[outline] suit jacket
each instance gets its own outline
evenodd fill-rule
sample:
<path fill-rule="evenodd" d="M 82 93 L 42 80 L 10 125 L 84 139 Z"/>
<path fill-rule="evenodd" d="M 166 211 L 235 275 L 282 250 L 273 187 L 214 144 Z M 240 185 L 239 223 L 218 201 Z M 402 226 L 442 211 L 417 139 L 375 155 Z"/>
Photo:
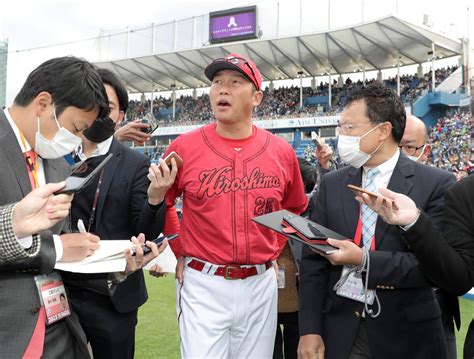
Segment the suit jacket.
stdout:
<path fill-rule="evenodd" d="M 40 248 L 40 239 L 39 235 L 35 234 L 32 237 L 32 244 L 30 248 L 26 249 L 20 245 L 13 230 L 12 216 L 15 204 L 11 204 L 1 207 L 0 208 L 0 264 L 19 260 L 37 255 Z"/>
<path fill-rule="evenodd" d="M 141 233 L 145 234 L 146 239 L 155 239 L 163 229 L 166 207 L 163 202 L 157 210 L 149 207 L 147 191 L 150 182 L 147 177 L 150 164 L 149 158 L 113 139 L 109 152 L 114 155 L 104 168 L 104 176 L 100 189 L 100 193 L 97 205 L 95 223 L 95 232 L 102 240 L 113 239 L 128 239 Z M 147 300 L 147 293 L 142 269 L 130 275 L 124 282 L 117 285 L 113 294 L 110 298 L 116 310 L 123 313 L 135 310 Z M 66 284 L 78 286 L 79 282 L 74 283 L 75 278 L 94 277 L 85 275 L 76 276 L 64 273 L 63 275 L 66 279 Z M 83 193 L 79 192 L 72 203 L 79 198 Z"/>
<path fill-rule="evenodd" d="M 370 350 L 373 358 L 446 358 L 446 348 L 439 307 L 433 292 L 431 283 L 420 269 L 418 261 L 401 236 L 401 228 L 385 224 L 379 216 L 376 226 L 376 251 L 370 253 L 370 270 L 368 282 L 369 289 L 376 289 L 381 307 L 381 313 L 375 320 L 367 316 L 366 321 Z M 320 334 L 324 340 L 326 351 L 325 358 L 347 358 L 355 340 L 363 311 L 363 303 L 338 296 L 333 289 L 341 274 L 342 266 L 333 266 L 324 258 L 305 248 L 301 265 L 300 282 L 300 335 L 311 334 Z M 354 237 L 359 217 L 359 205 L 351 191 L 346 187 L 349 183 L 361 187 L 362 179 L 362 169 L 348 167 L 326 174 L 322 180 L 320 190 L 311 219 L 349 238 Z M 416 163 L 401 153 L 387 188 L 407 195 L 439 225 L 443 215 L 443 197 L 445 192 L 455 181 L 453 176 L 441 170 Z"/>
<path fill-rule="evenodd" d="M 405 233 L 404 237 L 417 258 L 424 273 L 438 286 L 456 295 L 462 295 L 474 287 L 474 175 L 470 175 L 452 187 L 445 195 L 445 209 L 444 213 L 445 221 L 444 234 L 438 230 L 426 214 L 422 212 L 418 221 Z"/>
<path fill-rule="evenodd" d="M 56 254 L 52 234 L 58 233 L 64 223 L 60 222 L 51 230 L 40 232 L 40 248 L 34 255 L 7 262 L 0 262 L 0 345 L 3 357 L 19 357 L 25 351 L 37 322 L 40 304 L 39 297 L 33 277 L 39 274 L 47 274 L 53 271 L 56 260 Z M 2 110 L 0 112 L 0 205 L 17 202 L 32 190 L 21 148 L 12 129 Z M 83 347 L 87 351 L 85 337 L 76 316 L 72 315 L 49 329 L 46 334 L 46 342 L 48 342 L 48 333 L 53 331 L 59 347 L 59 342 L 72 334 Z M 46 182 L 57 182 L 65 179 L 69 173 L 69 167 L 62 158 L 53 160 L 43 160 Z"/>

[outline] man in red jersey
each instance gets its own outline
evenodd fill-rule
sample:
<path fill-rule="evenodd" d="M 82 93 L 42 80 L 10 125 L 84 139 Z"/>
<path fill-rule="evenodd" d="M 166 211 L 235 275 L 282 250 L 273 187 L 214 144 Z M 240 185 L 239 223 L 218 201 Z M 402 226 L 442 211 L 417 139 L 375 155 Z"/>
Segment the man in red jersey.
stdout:
<path fill-rule="evenodd" d="M 275 271 L 270 269 L 280 250 L 276 234 L 250 221 L 254 217 L 285 208 L 295 213 L 301 213 L 308 205 L 295 153 L 287 142 L 252 124 L 252 110 L 262 102 L 263 94 L 261 90 L 262 76 L 252 61 L 235 53 L 214 61 L 205 70 L 205 74 L 211 80 L 210 101 L 217 122 L 179 136 L 170 146 L 167 152 L 176 151 L 184 160 L 174 184 L 167 192 L 167 203 L 170 207 L 179 195 L 184 194 L 183 211 L 179 242 L 172 244 L 180 260 L 177 271 L 177 307 L 181 338 L 181 355 L 186 358 L 272 358 L 277 319 L 277 284 Z"/>

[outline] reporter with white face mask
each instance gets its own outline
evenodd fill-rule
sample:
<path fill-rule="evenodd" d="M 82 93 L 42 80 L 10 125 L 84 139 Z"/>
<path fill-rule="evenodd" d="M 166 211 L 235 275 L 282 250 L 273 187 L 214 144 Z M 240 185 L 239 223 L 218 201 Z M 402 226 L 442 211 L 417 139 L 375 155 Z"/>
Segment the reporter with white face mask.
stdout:
<path fill-rule="evenodd" d="M 19 201 L 34 189 L 49 183 L 63 181 L 69 174 L 69 167 L 62 157 L 73 151 L 81 141 L 78 134 L 93 123 L 97 117 L 106 116 L 110 110 L 106 92 L 96 68 L 86 61 L 73 57 L 63 57 L 48 60 L 30 73 L 11 106 L 0 112 L 0 206 Z M 39 300 L 45 286 L 39 275 L 54 275 L 47 278 L 59 292 L 65 290 L 53 269 L 57 260 L 68 261 L 81 260 L 99 248 L 99 237 L 90 234 L 74 233 L 58 235 L 66 226 L 62 220 L 47 231 L 40 232 L 40 249 L 35 255 L 12 263 L 0 264 L 0 300 L 1 304 L 0 345 L 3 357 L 26 357 L 89 358 L 83 331 L 73 313 L 53 323 L 52 312 Z M 31 236 L 19 239 L 18 244 L 28 251 L 36 244 Z"/>
<path fill-rule="evenodd" d="M 312 220 L 352 240 L 339 241 L 328 239 L 328 243 L 340 249 L 331 255 L 319 255 L 306 248 L 303 251 L 300 273 L 300 341 L 298 351 L 299 358 L 313 358 L 317 352 L 320 358 L 436 358 L 445 359 L 447 355 L 439 309 L 429 280 L 421 270 L 415 257 L 401 239 L 400 229 L 382 222 L 368 206 L 360 206 L 346 185 L 352 185 L 373 192 L 379 187 L 388 188 L 405 193 L 424 209 L 437 225 L 441 225 L 444 193 L 456 180 L 449 173 L 411 161 L 398 148 L 404 130 L 406 119 L 405 109 L 399 97 L 378 83 L 352 91 L 341 115 L 338 144 L 339 155 L 349 166 L 324 175 L 311 217 Z"/>

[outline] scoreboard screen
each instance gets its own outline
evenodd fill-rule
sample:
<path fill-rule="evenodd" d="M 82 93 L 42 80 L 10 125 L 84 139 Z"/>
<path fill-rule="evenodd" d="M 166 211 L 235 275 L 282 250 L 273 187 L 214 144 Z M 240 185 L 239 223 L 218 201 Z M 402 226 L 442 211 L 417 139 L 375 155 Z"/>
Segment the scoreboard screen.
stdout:
<path fill-rule="evenodd" d="M 209 41 L 211 44 L 224 42 L 244 40 L 245 39 L 253 39 L 257 38 L 257 10 L 256 6 L 251 6 L 247 7 L 237 8 L 221 11 L 209 13 Z"/>

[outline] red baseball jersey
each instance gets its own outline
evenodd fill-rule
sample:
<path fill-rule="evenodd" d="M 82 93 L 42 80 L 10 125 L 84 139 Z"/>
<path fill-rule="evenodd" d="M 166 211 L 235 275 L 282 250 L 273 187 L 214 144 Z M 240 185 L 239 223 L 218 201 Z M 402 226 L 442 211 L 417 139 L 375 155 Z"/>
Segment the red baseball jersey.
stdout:
<path fill-rule="evenodd" d="M 250 221 L 253 217 L 279 210 L 284 208 L 298 214 L 306 209 L 307 201 L 296 155 L 290 145 L 282 139 L 265 130 L 253 126 L 253 134 L 241 148 L 235 148 L 235 141 L 230 141 L 217 135 L 215 123 L 182 135 L 171 143 L 168 152 L 175 151 L 184 160 L 174 184 L 167 192 L 167 203 L 170 207 L 178 196 L 183 194 L 183 212 L 179 240 L 179 249 L 174 242 L 173 248 L 180 255 L 191 256 L 217 264 L 260 264 L 278 257 L 279 246 L 276 233 Z"/>

